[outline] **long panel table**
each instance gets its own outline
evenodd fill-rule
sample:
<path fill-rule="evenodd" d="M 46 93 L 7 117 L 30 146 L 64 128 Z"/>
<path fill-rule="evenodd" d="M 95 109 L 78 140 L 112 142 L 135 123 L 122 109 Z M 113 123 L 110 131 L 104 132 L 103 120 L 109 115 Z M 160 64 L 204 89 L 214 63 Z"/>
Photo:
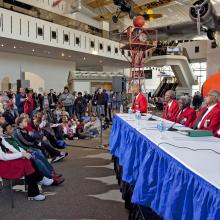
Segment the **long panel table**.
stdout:
<path fill-rule="evenodd" d="M 220 139 L 212 137 L 188 137 L 178 132 L 164 131 L 164 138 L 160 138 L 160 132 L 157 128 L 158 121 L 162 120 L 154 115 L 157 121 L 148 121 L 149 116 L 143 116 L 138 126 L 133 116 L 126 114 L 120 114 L 114 117 L 112 131 L 110 138 L 110 151 L 112 155 L 118 158 L 119 163 L 123 170 L 122 175 L 122 180 L 127 183 L 133 186 L 132 203 L 138 205 L 150 207 L 159 215 L 166 220 L 220 220 Z M 187 129 L 178 124 L 174 126 L 181 130 Z M 172 126 L 172 122 L 164 121 L 167 127 Z"/>

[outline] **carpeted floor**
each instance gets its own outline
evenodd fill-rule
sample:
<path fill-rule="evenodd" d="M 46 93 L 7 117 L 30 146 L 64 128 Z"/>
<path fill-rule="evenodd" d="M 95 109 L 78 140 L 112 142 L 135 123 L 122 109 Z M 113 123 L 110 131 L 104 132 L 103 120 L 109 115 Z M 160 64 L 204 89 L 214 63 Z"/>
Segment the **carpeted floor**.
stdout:
<path fill-rule="evenodd" d="M 63 185 L 55 187 L 44 187 L 43 191 L 48 195 L 46 201 L 41 202 L 27 201 L 25 193 L 21 191 L 14 193 L 15 203 L 15 209 L 11 208 L 9 189 L 6 188 L 0 192 L 0 220 L 21 219 L 25 220 L 34 219 L 51 219 L 96 220 L 124 220 L 128 219 L 128 213 L 124 208 L 124 204 L 121 198 L 121 194 L 115 178 L 111 156 L 107 150 L 98 149 L 94 149 L 100 142 L 99 138 L 98 139 L 81 141 L 81 140 L 70 142 L 71 146 L 67 148 L 70 156 L 61 162 L 54 164 L 56 171 L 63 174 L 66 180 Z M 108 143 L 108 135 L 109 131 L 104 133 L 104 143 Z"/>

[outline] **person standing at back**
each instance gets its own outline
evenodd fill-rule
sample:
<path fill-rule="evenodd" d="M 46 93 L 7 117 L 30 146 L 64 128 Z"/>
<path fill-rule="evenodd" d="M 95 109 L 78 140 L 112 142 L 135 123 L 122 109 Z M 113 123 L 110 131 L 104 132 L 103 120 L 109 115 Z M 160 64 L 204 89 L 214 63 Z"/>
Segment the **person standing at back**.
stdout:
<path fill-rule="evenodd" d="M 78 96 L 75 101 L 74 105 L 75 113 L 79 121 L 81 121 L 83 116 L 85 116 L 86 108 L 87 108 L 87 104 L 86 100 L 82 97 L 82 93 L 80 92 L 78 92 Z"/>
<path fill-rule="evenodd" d="M 96 110 L 98 118 L 100 118 L 102 114 L 104 114 L 105 97 L 104 93 L 101 91 L 101 88 L 100 88 L 97 93 L 96 98 L 97 103 Z"/>
<path fill-rule="evenodd" d="M 72 117 L 73 109 L 74 102 L 75 100 L 74 96 L 70 93 L 68 88 L 66 87 L 65 86 L 64 91 L 61 95 L 60 94 L 59 101 L 62 102 L 63 106 L 64 106 L 66 111 L 68 112 L 70 117 Z"/>
<path fill-rule="evenodd" d="M 49 92 L 48 97 L 49 105 L 50 109 L 55 109 L 56 107 L 57 102 L 57 98 L 55 94 L 54 93 L 53 89 L 50 89 L 50 94 Z"/>
<path fill-rule="evenodd" d="M 168 90 L 165 94 L 165 99 L 166 105 L 164 109 L 164 111 L 162 117 L 163 118 L 167 120 L 174 121 L 175 121 L 175 117 L 178 111 L 179 111 L 179 107 L 177 101 L 175 99 L 175 92 L 172 90 Z"/>
<path fill-rule="evenodd" d="M 104 105 L 104 109 L 105 117 L 107 117 L 108 104 L 109 96 L 105 89 L 104 88 L 103 92 L 105 99 Z"/>
<path fill-rule="evenodd" d="M 27 97 L 26 93 L 25 92 L 24 88 L 20 88 L 18 94 L 16 96 L 16 105 L 18 109 L 18 113 L 20 114 L 24 112 L 24 102 L 26 101 Z"/>

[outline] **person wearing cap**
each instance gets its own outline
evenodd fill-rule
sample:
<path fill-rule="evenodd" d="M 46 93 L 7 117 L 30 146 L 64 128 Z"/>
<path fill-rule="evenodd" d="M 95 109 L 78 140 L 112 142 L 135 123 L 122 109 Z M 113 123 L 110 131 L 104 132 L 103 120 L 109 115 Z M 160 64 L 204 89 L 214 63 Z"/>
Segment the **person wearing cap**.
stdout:
<path fill-rule="evenodd" d="M 181 96 L 178 100 L 179 110 L 177 113 L 175 118 L 176 118 L 175 122 L 183 125 L 187 127 L 195 120 L 196 116 L 196 111 L 190 107 L 191 101 L 190 97 L 186 95 L 185 96 Z"/>
<path fill-rule="evenodd" d="M 211 90 L 205 98 L 206 107 L 202 108 L 197 117 L 191 125 L 191 128 L 195 129 L 204 130 L 208 130 L 212 131 L 214 136 L 218 136 L 217 132 L 218 132 L 220 125 L 220 108 L 218 104 L 218 103 L 220 99 L 220 92 L 216 90 Z"/>
<path fill-rule="evenodd" d="M 133 104 L 132 106 L 133 112 L 140 111 L 142 113 L 147 113 L 148 106 L 148 102 L 146 98 L 140 91 L 140 90 L 138 86 L 137 86 L 133 88 L 133 93 L 135 97 L 134 102 L 133 100 Z"/>
<path fill-rule="evenodd" d="M 164 111 L 162 117 L 163 118 L 167 120 L 173 121 L 173 122 L 175 121 L 175 117 L 178 111 L 179 111 L 179 107 L 177 101 L 175 99 L 175 92 L 172 90 L 168 90 L 165 94 L 165 99 L 166 105 L 164 109 Z"/>
<path fill-rule="evenodd" d="M 24 88 L 20 88 L 18 94 L 16 96 L 16 101 L 15 103 L 18 109 L 18 113 L 20 114 L 24 112 L 24 103 L 27 99 L 27 96 L 25 92 Z"/>

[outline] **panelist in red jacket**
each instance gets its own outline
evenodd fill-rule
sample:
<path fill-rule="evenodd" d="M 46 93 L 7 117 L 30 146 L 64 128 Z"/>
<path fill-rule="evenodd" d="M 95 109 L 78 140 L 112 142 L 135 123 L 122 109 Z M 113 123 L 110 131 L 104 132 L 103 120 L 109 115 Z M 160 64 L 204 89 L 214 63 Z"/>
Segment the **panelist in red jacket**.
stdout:
<path fill-rule="evenodd" d="M 134 99 L 132 108 L 134 112 L 139 111 L 142 113 L 147 113 L 148 106 L 148 102 L 146 98 L 139 90 L 139 88 L 134 88 L 133 91 L 133 93 L 135 97 L 135 99 Z"/>
<path fill-rule="evenodd" d="M 196 111 L 190 107 L 191 101 L 190 97 L 186 95 L 185 96 L 181 96 L 178 100 L 179 110 L 176 115 L 175 118 L 175 122 L 183 125 L 187 127 L 196 119 Z"/>
<path fill-rule="evenodd" d="M 172 90 L 168 90 L 165 94 L 165 99 L 166 105 L 164 109 L 164 111 L 162 117 L 163 118 L 174 122 L 175 121 L 175 117 L 178 111 L 179 111 L 179 107 L 177 101 L 175 99 L 175 92 Z"/>
<path fill-rule="evenodd" d="M 194 122 L 191 124 L 191 128 L 195 129 L 204 130 L 208 130 L 212 131 L 214 136 L 218 136 L 217 132 L 218 132 L 220 125 L 220 108 L 218 104 L 218 102 L 220 99 L 220 92 L 215 90 L 211 90 L 205 98 L 206 107 L 202 108 Z"/>

